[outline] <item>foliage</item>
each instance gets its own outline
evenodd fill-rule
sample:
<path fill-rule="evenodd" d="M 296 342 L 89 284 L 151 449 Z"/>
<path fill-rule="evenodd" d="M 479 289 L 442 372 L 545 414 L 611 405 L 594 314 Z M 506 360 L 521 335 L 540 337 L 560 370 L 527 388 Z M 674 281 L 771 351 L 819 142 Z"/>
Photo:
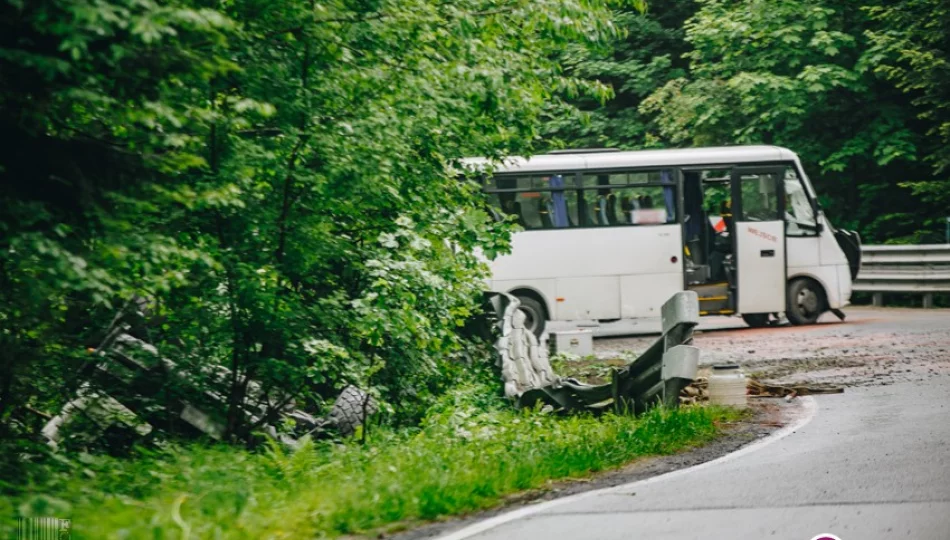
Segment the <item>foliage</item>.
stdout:
<path fill-rule="evenodd" d="M 848 228 L 862 225 L 867 236 L 881 238 L 906 234 L 914 224 L 901 227 L 901 217 L 911 215 L 914 200 L 898 187 L 899 173 L 915 170 L 919 139 L 906 103 L 892 87 L 880 84 L 870 67 L 863 31 L 867 23 L 865 12 L 852 3 L 827 0 L 811 3 L 709 0 L 700 2 L 700 9 L 687 24 L 690 76 L 669 82 L 645 101 L 642 110 L 656 114 L 661 135 L 674 143 L 715 144 L 738 143 L 773 143 L 792 148 L 804 158 L 806 169 L 818 173 L 818 191 L 829 197 L 830 217 Z M 858 212 L 845 212 L 844 208 L 857 208 Z"/>
<path fill-rule="evenodd" d="M 575 74 L 611 85 L 616 96 L 602 104 L 584 99 L 574 100 L 575 116 L 549 124 L 560 139 L 551 145 L 581 146 L 650 147 L 765 143 L 786 146 L 800 154 L 830 219 L 839 227 L 859 229 L 867 242 L 941 242 L 947 190 L 941 167 L 946 161 L 946 51 L 946 1 L 910 0 L 899 2 L 816 0 L 807 2 L 751 0 L 666 1 L 652 2 L 646 15 L 621 11 L 614 16 L 625 36 L 608 47 L 566 56 L 565 62 Z"/>
<path fill-rule="evenodd" d="M 872 45 L 869 52 L 874 61 L 874 70 L 910 96 L 918 116 L 927 126 L 927 161 L 933 164 L 938 177 L 933 179 L 910 179 L 905 185 L 923 200 L 945 210 L 950 204 L 950 186 L 946 177 L 950 163 L 950 63 L 950 2 L 936 0 L 907 0 L 866 8 L 876 25 L 866 32 Z"/>
<path fill-rule="evenodd" d="M 606 47 L 570 49 L 561 60 L 570 74 L 610 85 L 614 95 L 606 102 L 590 99 L 574 100 L 578 110 L 576 114 L 551 119 L 546 126 L 548 132 L 571 145 L 579 147 L 598 147 L 627 148 L 649 146 L 656 143 L 650 134 L 654 127 L 651 118 L 641 113 L 638 108 L 642 100 L 667 81 L 685 76 L 688 65 L 681 57 L 688 50 L 683 24 L 695 11 L 694 0 L 654 0 L 641 7 L 616 9 L 614 16 L 614 23 L 624 30 L 623 35 Z"/>
<path fill-rule="evenodd" d="M 252 379 L 259 380 L 275 409 L 289 395 L 316 408 L 348 382 L 372 388 L 398 420 L 417 418 L 428 402 L 456 378 L 466 343 L 457 330 L 471 313 L 485 272 L 475 248 L 489 255 L 507 249 L 507 226 L 490 221 L 475 190 L 451 172 L 459 157 L 531 152 L 540 118 L 559 109 L 559 93 L 603 96 L 604 86 L 564 75 L 554 58 L 565 48 L 593 45 L 615 35 L 606 0 L 556 0 L 529 2 L 506 0 L 329 2 L 239 0 L 210 7 L 202 2 L 10 0 L 0 13 L 0 125 L 13 143 L 0 150 L 0 318 L 4 356 L 0 376 L 0 418 L 5 426 L 37 423 L 27 408 L 53 411 L 74 388 L 84 346 L 94 345 L 114 309 L 133 294 L 151 297 L 157 317 L 150 332 L 164 354 L 188 367 L 202 363 L 231 370 L 228 433 L 242 439 L 251 429 L 237 407 Z"/>
<path fill-rule="evenodd" d="M 210 269 L 214 264 L 198 241 L 186 245 L 158 227 L 169 202 L 159 189 L 162 183 L 177 181 L 175 175 L 200 162 L 200 157 L 188 146 L 191 129 L 202 121 L 208 110 L 184 104 L 182 96 L 195 92 L 182 81 L 198 82 L 231 69 L 228 62 L 201 52 L 201 44 L 220 43 L 234 25 L 219 13 L 197 7 L 119 0 L 95 4 L 51 1 L 5 3 L 0 20 L 0 126 L 9 142 L 0 148 L 0 347 L 0 427 L 9 428 L 14 405 L 54 406 L 71 393 L 91 331 L 111 314 L 107 312 L 135 291 L 158 295 L 184 283 L 189 269 Z"/>
<path fill-rule="evenodd" d="M 259 455 L 226 446 L 174 448 L 143 455 L 135 462 L 83 455 L 70 462 L 56 475 L 28 488 L 8 502 L 23 516 L 57 507 L 57 515 L 72 516 L 75 533 L 82 538 L 158 537 L 298 538 L 352 534 L 385 527 L 404 527 L 413 522 L 469 512 L 495 506 L 509 493 L 546 486 L 547 481 L 584 476 L 619 466 L 641 456 L 666 454 L 707 441 L 717 433 L 722 422 L 737 419 L 738 412 L 713 408 L 690 408 L 671 411 L 656 409 L 639 419 L 623 416 L 559 418 L 511 411 L 506 404 L 486 398 L 491 390 L 478 385 L 453 391 L 436 404 L 417 432 L 377 432 L 366 446 L 352 444 L 336 446 L 307 442 L 293 452 L 276 446 Z"/>

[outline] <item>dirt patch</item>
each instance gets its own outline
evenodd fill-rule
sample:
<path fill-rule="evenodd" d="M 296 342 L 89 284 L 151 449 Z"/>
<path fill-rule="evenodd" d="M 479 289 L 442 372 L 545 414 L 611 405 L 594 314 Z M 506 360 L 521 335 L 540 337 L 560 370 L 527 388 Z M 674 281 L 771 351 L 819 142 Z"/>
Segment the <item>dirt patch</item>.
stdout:
<path fill-rule="evenodd" d="M 388 528 L 391 534 L 380 532 L 362 538 L 389 538 L 395 540 L 418 540 L 434 538 L 460 529 L 477 522 L 524 506 L 588 491 L 618 486 L 707 462 L 732 452 L 783 427 L 798 409 L 797 399 L 790 404 L 780 399 L 751 399 L 752 414 L 749 419 L 727 426 L 722 436 L 703 446 L 672 455 L 640 459 L 620 469 L 597 473 L 588 478 L 552 482 L 544 488 L 515 494 L 505 499 L 498 507 L 473 514 L 430 523 L 403 523 L 395 526 L 400 532 L 395 532 L 393 527 Z"/>
<path fill-rule="evenodd" d="M 580 359 L 552 362 L 554 370 L 559 376 L 577 379 L 588 384 L 599 385 L 610 382 L 611 370 L 619 369 L 630 363 L 636 357 L 622 358 L 608 358 L 586 357 Z"/>
<path fill-rule="evenodd" d="M 706 366 L 726 362 L 740 364 L 746 373 L 766 382 L 781 384 L 864 386 L 923 380 L 941 375 L 950 375 L 950 310 L 900 309 L 851 309 L 846 322 L 833 322 L 811 326 L 708 331 L 696 333 L 694 344 L 700 348 L 701 364 Z M 595 342 L 595 352 L 599 359 L 623 358 L 644 350 L 655 340 L 654 336 L 602 339 Z"/>

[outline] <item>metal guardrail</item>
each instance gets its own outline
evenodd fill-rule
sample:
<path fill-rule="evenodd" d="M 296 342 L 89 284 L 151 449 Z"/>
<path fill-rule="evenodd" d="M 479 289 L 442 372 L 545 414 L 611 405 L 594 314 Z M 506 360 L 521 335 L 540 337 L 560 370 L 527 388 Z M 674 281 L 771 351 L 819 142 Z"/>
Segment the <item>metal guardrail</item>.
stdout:
<path fill-rule="evenodd" d="M 557 412 L 612 410 L 638 414 L 657 404 L 673 407 L 678 406 L 680 392 L 696 378 L 700 350 L 690 345 L 694 329 L 699 321 L 698 297 L 694 291 L 682 291 L 674 294 L 661 308 L 662 334 L 649 349 L 624 367 L 612 371 L 610 383 L 599 385 L 584 384 L 574 379 L 556 376 L 547 358 L 546 349 L 524 325 L 524 315 L 519 309 L 520 302 L 514 296 L 498 293 L 488 293 L 489 312 L 497 331 L 495 346 L 505 394 L 520 407 L 530 408 L 541 405 Z"/>
<path fill-rule="evenodd" d="M 873 305 L 882 307 L 884 293 L 914 293 L 923 295 L 923 308 L 933 308 L 934 293 L 950 293 L 950 244 L 929 244 L 925 245 L 862 245 L 861 267 L 852 289 L 857 292 L 873 292 Z"/>

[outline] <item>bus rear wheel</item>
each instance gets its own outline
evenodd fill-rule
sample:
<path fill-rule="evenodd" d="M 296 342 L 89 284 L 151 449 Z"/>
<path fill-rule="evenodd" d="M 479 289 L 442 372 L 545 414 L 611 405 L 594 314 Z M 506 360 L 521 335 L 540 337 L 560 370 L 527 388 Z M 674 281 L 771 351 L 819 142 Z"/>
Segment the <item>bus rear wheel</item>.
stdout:
<path fill-rule="evenodd" d="M 530 331 L 540 340 L 545 328 L 546 322 L 546 311 L 543 305 L 539 301 L 534 298 L 527 296 L 516 295 L 520 303 L 520 308 L 525 316 L 525 328 Z"/>
<path fill-rule="evenodd" d="M 804 325 L 816 323 L 821 315 L 826 309 L 826 302 L 824 292 L 820 285 L 811 279 L 801 278 L 790 281 L 787 288 L 787 296 L 786 317 L 792 325 Z"/>
<path fill-rule="evenodd" d="M 747 325 L 753 328 L 758 328 L 768 326 L 770 323 L 770 315 L 767 313 L 756 313 L 752 314 L 742 314 L 742 318 Z"/>

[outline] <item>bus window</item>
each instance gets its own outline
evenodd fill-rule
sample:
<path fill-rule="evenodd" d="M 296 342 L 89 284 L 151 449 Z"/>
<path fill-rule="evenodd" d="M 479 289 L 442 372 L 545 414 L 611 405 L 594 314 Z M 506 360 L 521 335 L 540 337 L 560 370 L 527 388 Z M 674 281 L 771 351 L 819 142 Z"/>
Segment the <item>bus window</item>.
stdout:
<path fill-rule="evenodd" d="M 661 171 L 624 174 L 595 174 L 583 176 L 578 198 L 583 226 L 614 226 L 660 224 L 674 223 L 676 219 L 674 188 L 671 179 L 667 181 Z M 626 181 L 627 185 L 618 185 L 621 180 Z M 652 184 L 641 184 L 645 180 L 650 180 Z"/>
<path fill-rule="evenodd" d="M 544 223 L 548 218 L 546 209 L 543 204 L 544 200 L 540 192 L 511 192 L 507 193 L 496 193 L 490 194 L 490 201 L 493 206 L 498 209 L 506 216 L 514 217 L 515 222 L 528 230 L 546 228 L 551 228 Z"/>
<path fill-rule="evenodd" d="M 608 226 L 617 225 L 616 195 L 609 189 L 602 189 L 598 190 L 578 191 L 578 206 L 580 209 L 581 220 L 585 226 Z"/>
<path fill-rule="evenodd" d="M 667 224 L 676 222 L 675 187 L 670 170 L 630 173 L 606 173 L 583 175 L 578 189 L 572 174 L 556 174 L 529 176 L 502 176 L 486 180 L 486 188 L 492 205 L 506 215 L 514 217 L 516 222 L 527 230 L 585 227 L 608 227 L 630 225 Z"/>
<path fill-rule="evenodd" d="M 780 220 L 777 192 L 777 180 L 776 175 L 768 174 L 743 174 L 740 178 L 740 187 L 742 195 L 741 215 L 737 221 L 776 221 Z"/>
<path fill-rule="evenodd" d="M 486 190 L 492 192 L 498 190 L 523 190 L 542 189 L 542 179 L 539 177 L 523 176 L 525 177 L 511 177 L 506 176 L 489 178 L 485 182 Z"/>
<path fill-rule="evenodd" d="M 573 175 L 545 175 L 516 177 L 512 176 L 503 176 L 487 179 L 485 183 L 491 205 L 507 216 L 513 216 L 515 221 L 527 230 L 573 227 L 577 220 L 577 204 L 573 182 Z"/>
<path fill-rule="evenodd" d="M 551 191 L 544 194 L 548 196 L 549 202 L 547 206 L 553 228 L 563 228 L 576 225 L 577 221 L 577 214 L 576 201 L 572 196 L 573 190 L 566 189 L 573 186 L 573 175 L 567 175 L 555 174 L 547 178 L 547 184 Z"/>
<path fill-rule="evenodd" d="M 627 188 L 619 195 L 629 213 L 624 217 L 630 224 L 658 224 L 673 223 L 675 219 L 675 210 L 667 207 L 664 195 L 664 188 L 651 186 L 639 188 Z"/>
<path fill-rule="evenodd" d="M 612 196 L 610 185 L 612 175 L 615 181 L 626 182 L 626 175 L 617 175 L 600 174 L 596 175 L 586 175 L 582 177 L 582 187 L 595 189 L 584 189 L 578 192 L 578 203 L 580 211 L 580 218 L 583 226 L 608 226 L 616 224 L 615 213 L 615 200 Z"/>
<path fill-rule="evenodd" d="M 806 236 L 814 236 L 818 234 L 814 210 L 797 173 L 792 167 L 786 169 L 784 182 L 786 201 L 785 209 L 786 229 L 787 236 L 801 237 Z"/>
<path fill-rule="evenodd" d="M 516 193 L 493 193 L 489 195 L 489 201 L 494 208 L 500 211 L 501 215 L 506 218 L 514 217 L 516 222 L 520 225 L 524 226 L 523 220 L 521 216 L 521 212 L 520 205 L 516 199 Z"/>

